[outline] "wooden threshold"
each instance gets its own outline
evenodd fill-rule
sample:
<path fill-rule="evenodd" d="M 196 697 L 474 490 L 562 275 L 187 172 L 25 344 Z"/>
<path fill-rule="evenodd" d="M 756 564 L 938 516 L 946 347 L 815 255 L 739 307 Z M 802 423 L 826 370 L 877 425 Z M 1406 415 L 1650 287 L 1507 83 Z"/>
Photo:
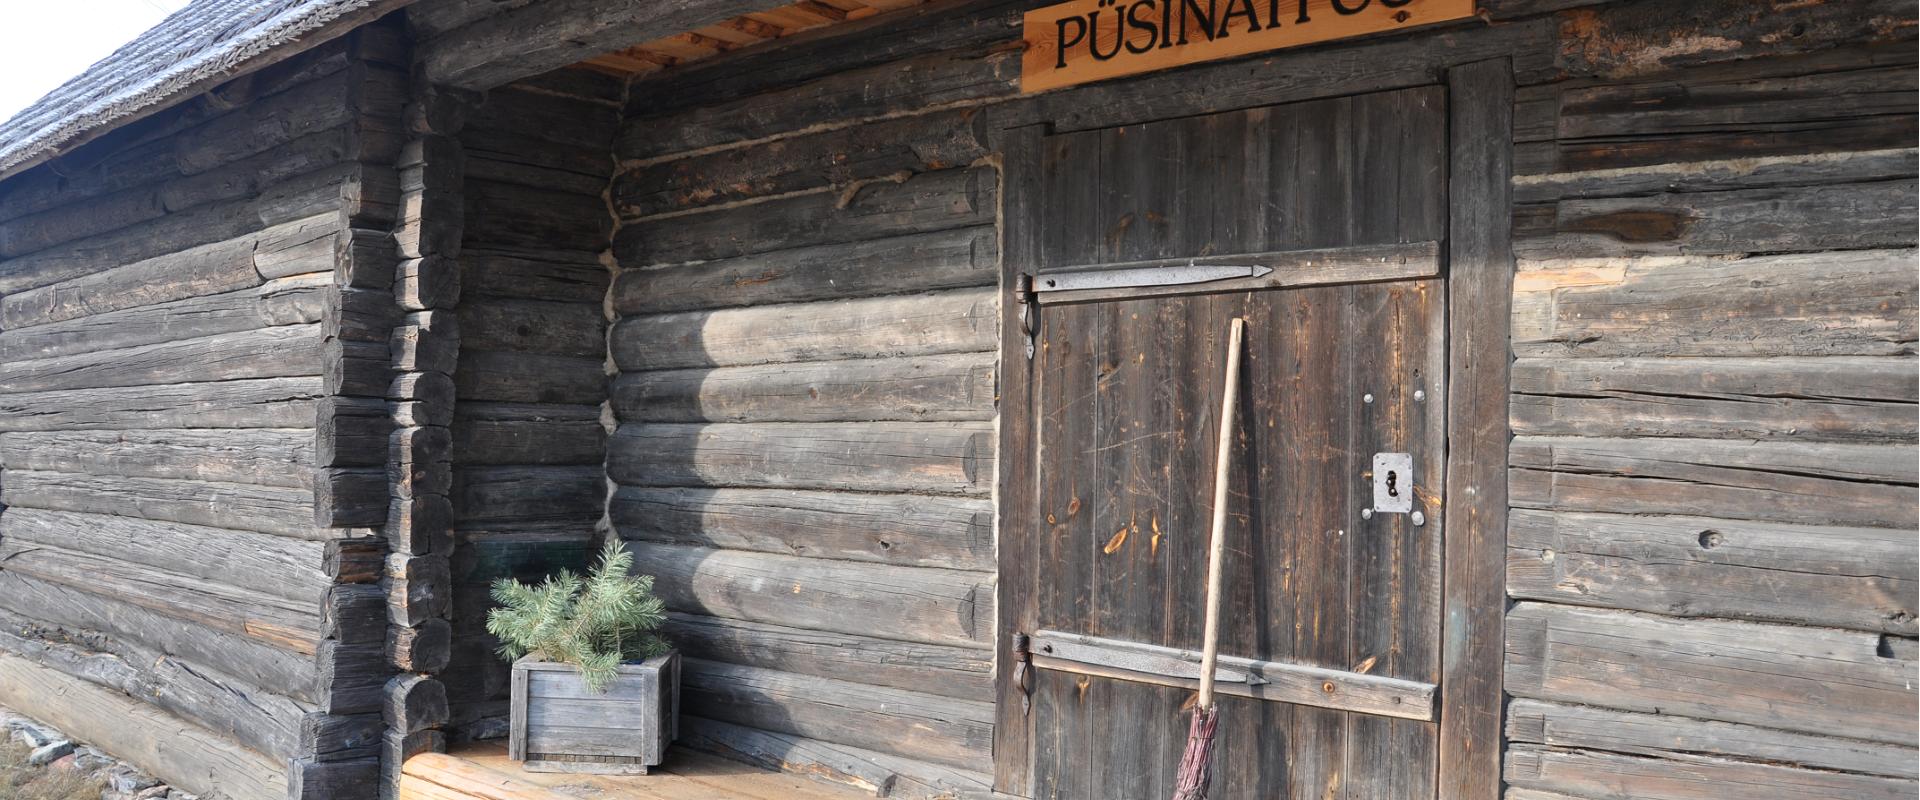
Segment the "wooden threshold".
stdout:
<path fill-rule="evenodd" d="M 526 772 L 508 757 L 505 741 L 481 741 L 456 746 L 448 753 L 425 753 L 409 759 L 404 766 L 398 795 L 401 800 L 577 800 L 584 797 L 599 800 L 841 800 L 872 796 L 828 785 L 799 775 L 769 771 L 759 767 L 684 748 L 670 748 L 666 761 L 646 776 L 609 776 L 582 774 Z"/>

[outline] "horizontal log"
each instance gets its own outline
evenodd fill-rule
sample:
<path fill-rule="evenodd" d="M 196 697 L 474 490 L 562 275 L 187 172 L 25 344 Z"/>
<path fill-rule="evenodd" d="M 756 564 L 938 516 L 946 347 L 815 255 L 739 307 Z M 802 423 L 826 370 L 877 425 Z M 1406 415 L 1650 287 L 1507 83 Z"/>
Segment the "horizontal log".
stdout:
<path fill-rule="evenodd" d="M 12 469 L 253 484 L 296 488 L 313 487 L 315 435 L 313 429 L 153 429 L 124 431 L 43 431 L 0 434 L 0 466 Z"/>
<path fill-rule="evenodd" d="M 716 103 L 711 94 L 704 104 L 669 114 L 629 120 L 615 145 L 621 159 L 648 159 L 803 130 L 815 126 L 897 116 L 941 106 L 969 104 L 1015 95 L 1019 64 L 1018 55 L 998 48 L 964 47 L 954 50 L 913 56 L 903 60 L 852 69 L 779 90 L 729 98 Z M 633 110 L 644 115 L 646 106 L 636 105 Z M 1017 38 L 1014 31 L 1007 31 L 1007 42 Z"/>
<path fill-rule="evenodd" d="M 1516 204 L 1548 203 L 1568 199 L 1617 198 L 1668 192 L 1700 192 L 1865 182 L 1897 179 L 1913 174 L 1917 151 L 1910 148 L 1884 148 L 1865 151 L 1783 155 L 1732 159 L 1712 158 L 1721 154 L 1702 154 L 1701 159 L 1637 166 L 1516 176 L 1513 183 Z"/>
<path fill-rule="evenodd" d="M 905 642 L 712 617 L 674 613 L 662 631 L 683 653 L 693 658 L 775 670 L 981 702 L 992 702 L 992 654 L 978 649 Z"/>
<path fill-rule="evenodd" d="M 445 553 L 415 554 L 393 553 L 388 556 L 385 568 L 386 615 L 392 626 L 417 627 L 437 618 L 444 618 L 451 606 L 451 584 L 448 557 Z"/>
<path fill-rule="evenodd" d="M 656 592 L 673 610 L 784 626 L 941 645 L 980 646 L 991 636 L 993 591 L 991 575 L 950 570 L 909 568 L 650 543 L 635 543 L 636 573 L 654 575 Z"/>
<path fill-rule="evenodd" d="M 680 744 L 770 769 L 797 772 L 878 796 L 924 800 L 943 798 L 982 798 L 991 796 L 992 776 L 983 772 L 957 769 L 848 745 L 684 715 L 680 718 Z"/>
<path fill-rule="evenodd" d="M 502 89 L 564 97 L 618 110 L 625 95 L 626 82 L 623 77 L 610 74 L 593 68 L 575 65 L 565 67 L 518 80 Z"/>
<path fill-rule="evenodd" d="M 345 222 L 336 210 L 279 224 L 261 231 L 254 252 L 254 267 L 262 278 L 269 280 L 334 271 L 339 267 L 335 246 L 344 239 L 343 228 Z"/>
<path fill-rule="evenodd" d="M 600 357 L 588 358 L 463 348 L 454 378 L 455 389 L 461 402 L 550 403 L 554 404 L 597 405 L 606 397 L 604 359 Z"/>
<path fill-rule="evenodd" d="M 458 137 L 476 180 L 487 180 L 504 185 L 529 185 L 545 189 L 557 189 L 572 194 L 597 196 L 604 191 L 610 178 L 606 140 L 595 146 L 549 141 L 540 129 L 468 125 L 461 129 Z M 606 218 L 605 206 L 593 219 Z M 589 182 L 596 188 L 587 190 Z M 545 175 L 536 181 L 534 175 Z M 568 118 L 564 112 L 559 118 Z"/>
<path fill-rule="evenodd" d="M 250 265 L 242 265 L 246 279 L 233 281 L 239 290 L 144 305 L 128 305 L 150 299 L 143 291 L 131 291 L 120 282 L 119 270 L 104 274 L 113 277 L 103 298 L 87 297 L 84 292 L 62 283 L 6 299 L 20 303 L 40 299 L 56 304 L 57 314 L 40 314 L 0 334 L 0 357 L 19 361 L 186 339 L 273 326 L 320 322 L 329 296 L 325 281 L 302 280 L 276 281 L 251 289 L 258 281 Z M 151 292 L 155 281 L 148 281 L 138 288 Z M 16 317 L 28 316 L 18 307 Z"/>
<path fill-rule="evenodd" d="M 507 131 L 535 137 L 545 142 L 605 154 L 620 122 L 617 99 L 590 102 L 578 97 L 555 93 L 531 83 L 522 83 L 502 87 L 488 94 L 486 100 L 469 111 L 462 134 L 490 130 Z M 590 193 L 597 195 L 605 186 L 604 173 L 600 187 Z M 555 119 L 566 119 L 566 125 L 553 125 Z M 576 86 L 585 78 L 572 78 Z M 557 78 L 547 77 L 547 83 L 553 82 Z M 593 73 L 583 70 L 571 70 L 577 72 Z"/>
<path fill-rule="evenodd" d="M 1873 526 L 1913 530 L 1916 526 L 1916 467 L 1911 446 L 1683 439 L 1595 439 L 1529 436 L 1515 439 L 1510 448 L 1510 498 L 1514 507 L 1625 513 L 1675 514 L 1816 524 Z"/>
<path fill-rule="evenodd" d="M 1909 223 L 1920 211 L 1915 180 L 1899 179 L 1836 185 L 1743 189 L 1711 192 L 1669 193 L 1639 197 L 1576 199 L 1516 208 L 1513 249 L 1520 260 L 1618 257 L 1636 255 L 1704 255 L 1787 252 L 1912 246 L 1917 239 Z"/>
<path fill-rule="evenodd" d="M 196 174 L 133 188 L 0 223 L 0 258 L 13 258 L 82 239 L 101 236 L 126 227 L 211 204 L 254 196 L 277 183 L 334 166 L 348 160 L 355 145 L 353 128 L 343 125 L 299 131 L 300 137 Z M 184 138 L 176 154 L 192 145 Z"/>
<path fill-rule="evenodd" d="M 422 310 L 452 308 L 458 305 L 462 290 L 459 265 L 442 253 L 415 258 L 404 259 L 396 266 L 393 290 L 397 304 L 408 310 Z"/>
<path fill-rule="evenodd" d="M 705 59 L 683 64 L 634 82 L 628 99 L 629 117 L 677 114 L 691 107 L 712 105 L 715 96 L 741 97 L 804 84 L 826 77 L 899 62 L 936 51 L 991 47 L 1016 39 L 1024 6 L 1008 0 L 941 0 L 786 35 L 777 40 L 718 59 Z M 856 36 L 864 43 L 860 48 L 845 47 Z"/>
<path fill-rule="evenodd" d="M 10 610 L 47 626 L 46 638 L 85 643 L 95 650 L 120 654 L 123 660 L 138 658 L 140 649 L 162 652 L 189 663 L 207 665 L 248 684 L 326 710 L 343 710 L 329 705 L 329 682 L 323 680 L 328 652 L 317 658 L 161 614 L 124 601 L 41 580 L 12 570 L 0 571 L 0 587 L 4 587 Z M 322 649 L 337 652 L 337 643 Z M 136 650 L 116 650 L 124 644 Z"/>
<path fill-rule="evenodd" d="M 171 785 L 207 796 L 278 798 L 286 796 L 287 786 L 284 769 L 271 758 L 234 745 L 231 741 L 109 688 L 101 687 L 12 655 L 0 654 L 0 667 L 10 679 L 0 682 L 0 703 L 147 768 Z"/>
<path fill-rule="evenodd" d="M 903 173 L 916 173 L 967 165 L 989 154 L 987 120 L 976 107 L 889 119 L 785 139 L 777 147 L 740 147 L 671 160 L 643 162 L 615 176 L 611 195 L 616 212 L 624 218 L 637 218 L 848 184 Z"/>
<path fill-rule="evenodd" d="M 457 406 L 452 427 L 452 459 L 460 466 L 515 465 L 579 465 L 604 463 L 607 434 L 600 420 L 600 408 L 588 405 L 462 402 Z"/>
<path fill-rule="evenodd" d="M 451 626 L 445 619 L 426 619 L 418 627 L 389 626 L 386 649 L 389 661 L 400 670 L 407 672 L 440 673 L 446 670 L 451 654 Z"/>
<path fill-rule="evenodd" d="M 114 311 L 235 291 L 258 286 L 263 280 L 254 267 L 253 254 L 260 235 L 251 233 L 238 238 L 200 246 L 0 298 L 0 323 L 9 331 L 60 322 Z"/>
<path fill-rule="evenodd" d="M 1678 11 L 1666 3 L 1641 1 L 1572 14 L 1568 24 L 1569 44 L 1556 52 L 1555 65 L 1566 77 L 1595 76 L 1617 78 L 1647 75 L 1699 65 L 1723 63 L 1847 44 L 1851 46 L 1911 40 L 1912 33 L 1902 22 L 1912 17 L 1904 4 L 1887 0 L 1867 0 L 1840 8 L 1794 5 L 1768 14 L 1750 15 L 1748 5 L 1732 0 L 1693 3 Z"/>
<path fill-rule="evenodd" d="M 921 173 L 899 182 L 883 180 L 855 185 L 842 192 L 819 192 L 704 213 L 658 217 L 622 226 L 614 238 L 614 251 L 621 265 L 628 268 L 733 257 L 788 248 L 849 242 L 993 223 L 997 214 L 997 172 L 987 167 Z"/>
<path fill-rule="evenodd" d="M 622 484 L 641 486 L 783 488 L 986 495 L 991 486 L 994 441 L 990 423 L 832 423 L 688 424 L 659 423 L 622 425 L 608 443 L 607 477 Z"/>
<path fill-rule="evenodd" d="M 309 57 L 292 59 L 189 100 L 164 115 L 105 134 L 95 145 L 62 157 L 60 168 L 24 172 L 7 198 L 6 219 L 87 202 L 138 187 L 206 172 L 300 137 L 340 127 L 352 120 L 355 106 L 348 101 L 350 80 L 343 74 L 352 60 L 345 46 L 322 45 Z"/>
<path fill-rule="evenodd" d="M 1755 725 L 1777 729 L 1913 746 L 1918 736 L 1912 721 L 1920 710 L 1912 690 L 1914 662 L 1879 656 L 1879 634 L 1729 621 L 1682 620 L 1616 611 L 1584 609 L 1528 602 L 1516 605 L 1507 618 L 1506 690 L 1518 697 Z"/>
<path fill-rule="evenodd" d="M 329 395 L 343 395 L 365 397 L 378 397 L 390 386 L 393 378 L 392 355 L 389 341 L 359 341 L 332 337 L 323 343 L 321 361 L 324 384 Z"/>
<path fill-rule="evenodd" d="M 1789 767 L 1697 757 L 1661 759 L 1582 750 L 1567 751 L 1516 744 L 1508 754 L 1504 778 L 1515 786 L 1574 792 L 1582 796 L 1616 796 L 1663 800 L 1706 800 L 1725 797 L 1729 787 L 1762 787 L 1767 797 L 1785 800 L 1816 800 L 1839 797 L 1881 800 L 1904 798 L 1914 793 L 1917 784 L 1909 780 L 1795 769 Z"/>
<path fill-rule="evenodd" d="M 1513 597 L 1686 616 L 1726 617 L 1867 630 L 1910 636 L 1916 633 L 1915 591 L 1920 590 L 1920 572 L 1910 530 L 1792 525 L 1724 519 L 1555 512 L 1515 509 L 1509 520 L 1507 587 Z"/>
<path fill-rule="evenodd" d="M 322 330 L 319 324 L 280 326 L 149 345 L 27 361 L 0 362 L 0 393 L 137 386 L 219 380 L 290 377 L 320 374 L 324 366 Z"/>
<path fill-rule="evenodd" d="M 428 675 L 397 675 L 387 683 L 387 700 L 382 709 L 383 716 L 388 727 L 409 734 L 442 725 L 447 719 L 447 703 L 445 685 Z"/>
<path fill-rule="evenodd" d="M 452 496 L 455 519 L 462 527 L 475 522 L 488 523 L 596 519 L 604 512 L 605 476 L 600 465 L 586 466 L 507 466 L 460 468 L 456 470 Z"/>
<path fill-rule="evenodd" d="M 759 364 L 994 351 L 998 336 L 997 298 L 993 289 L 962 289 L 907 296 L 661 314 L 625 318 L 615 325 L 608 340 L 615 362 L 623 372 L 715 366 L 739 366 Z"/>
<path fill-rule="evenodd" d="M 611 521 L 622 537 L 635 540 L 901 565 L 987 571 L 995 569 L 992 506 L 986 499 L 845 492 L 748 489 L 650 488 L 623 486 L 616 490 L 607 510 Z"/>
<path fill-rule="evenodd" d="M 566 193 L 597 197 L 606 189 L 608 180 L 603 163 L 598 172 L 577 171 L 582 164 L 574 163 L 582 156 L 594 153 L 595 149 L 580 148 L 575 154 L 557 153 L 558 159 L 541 158 L 551 146 L 532 148 L 533 152 L 512 146 L 525 140 L 514 133 L 498 132 L 492 135 L 476 134 L 470 126 L 463 134 L 463 139 L 474 144 L 467 148 L 464 174 L 472 180 L 558 190 Z"/>
<path fill-rule="evenodd" d="M 303 539 L 326 541 L 355 534 L 351 530 L 314 525 L 314 491 L 307 489 L 184 480 L 8 470 L 0 495 L 5 505 L 63 511 L 107 514 L 268 533 Z"/>
<path fill-rule="evenodd" d="M 1897 44 L 1883 46 L 1853 46 L 1693 68 L 1626 82 L 1607 80 L 1570 81 L 1520 90 L 1515 123 L 1516 139 L 1522 142 L 1547 140 L 1534 156 L 1523 146 L 1515 157 L 1519 174 L 1620 168 L 1674 162 L 1840 152 L 1911 146 L 1914 127 L 1913 48 Z"/>
<path fill-rule="evenodd" d="M 291 428 L 314 425 L 322 387 L 319 376 L 187 383 L 166 385 L 0 394 L 0 432 L 39 430 L 133 430 L 145 428 Z"/>
<path fill-rule="evenodd" d="M 1511 428 L 1518 434 L 1639 437 L 1654 436 L 1856 442 L 1913 442 L 1920 431 L 1916 425 L 1914 363 L 1911 358 L 1805 357 L 1706 359 L 1570 359 L 1520 358 L 1512 368 Z"/>
<path fill-rule="evenodd" d="M 378 733 L 318 723 L 321 716 L 295 701 L 237 681 L 206 665 L 189 665 L 166 655 L 122 645 L 120 651 L 136 658 L 124 659 L 119 655 L 95 652 L 71 644 L 37 638 L 31 621 L 0 610 L 0 651 L 125 694 L 231 738 L 254 750 L 278 758 L 294 758 L 311 753 L 315 747 L 323 747 L 336 759 L 342 751 L 367 751 Z"/>
<path fill-rule="evenodd" d="M 723 368 L 641 372 L 620 377 L 612 385 L 613 409 L 623 422 L 801 422 L 880 421 L 961 421 L 993 419 L 995 411 L 994 353 L 967 353 L 916 358 L 856 360 Z"/>
<path fill-rule="evenodd" d="M 320 399 L 316 413 L 316 464 L 325 467 L 367 466 L 384 465 L 387 461 L 389 439 L 395 427 L 389 404 L 381 398 L 330 396 Z"/>
<path fill-rule="evenodd" d="M 377 750 L 370 753 L 361 750 L 359 758 L 325 761 L 309 758 L 294 759 L 288 765 L 288 797 L 303 800 L 324 800 L 340 797 L 366 796 L 379 792 L 382 785 L 381 760 Z"/>
<path fill-rule="evenodd" d="M 311 601 L 290 600 L 208 582 L 128 562 L 9 539 L 0 545 L 0 561 L 11 571 L 116 599 L 198 625 L 305 654 L 315 654 L 319 640 L 326 638 L 325 606 Z"/>
<path fill-rule="evenodd" d="M 316 605 L 323 602 L 336 577 L 327 570 L 328 544 L 255 533 L 118 516 L 16 508 L 8 510 L 4 527 L 8 542 L 44 545 L 148 566 L 215 585 L 226 585 Z"/>
<path fill-rule="evenodd" d="M 746 666 L 688 659 L 682 674 L 682 703 L 687 713 L 756 728 L 766 729 L 980 771 L 991 767 L 993 705 Z"/>
<path fill-rule="evenodd" d="M 471 90 L 484 90 L 566 66 L 635 42 L 660 38 L 718 22 L 731 17 L 773 7 L 771 0 L 731 0 L 725 3 L 698 3 L 687 0 L 646 6 L 646 14 L 630 4 L 609 4 L 579 0 L 563 0 L 525 8 L 510 8 L 479 19 L 424 43 L 418 56 L 421 70 L 435 82 Z"/>
<path fill-rule="evenodd" d="M 600 195 L 584 195 L 547 188 L 481 181 L 469 181 L 463 186 L 466 239 L 478 245 L 513 248 L 542 248 L 558 246 L 579 250 L 604 249 L 613 221 Z"/>
<path fill-rule="evenodd" d="M 1669 758 L 1703 755 L 1810 768 L 1909 778 L 1919 777 L 1915 749 L 1886 744 L 1803 734 L 1744 725 L 1657 714 L 1642 714 L 1530 700 L 1515 700 L 1508 708 L 1506 727 L 1509 742 Z"/>
<path fill-rule="evenodd" d="M 456 371 L 459 351 L 462 344 L 461 327 L 455 315 L 448 311 L 425 310 L 413 312 L 392 321 L 380 338 L 387 340 L 393 370 L 401 372 L 438 372 L 450 374 Z M 391 308 L 395 304 L 389 295 L 387 305 Z"/>
<path fill-rule="evenodd" d="M 345 644 L 331 640 L 322 643 L 318 659 L 318 674 L 315 678 L 317 705 L 332 714 L 378 714 L 384 698 L 384 685 L 393 673 L 393 666 L 385 659 L 383 642 L 376 641 L 362 644 Z"/>
<path fill-rule="evenodd" d="M 608 267 L 599 261 L 596 252 L 559 250 L 564 243 L 554 242 L 547 249 L 524 251 L 473 246 L 463 249 L 459 262 L 462 292 L 471 295 L 569 302 L 599 303 L 605 297 L 610 276 Z"/>
<path fill-rule="evenodd" d="M 1920 295 L 1911 266 L 1917 256 L 1911 249 L 1752 257 L 1738 260 L 1629 261 L 1623 265 L 1572 265 L 1539 271 L 1522 271 L 1516 278 L 1512 345 L 1518 357 L 1568 357 L 1910 355 L 1917 337 L 1915 307 Z"/>
<path fill-rule="evenodd" d="M 600 359 L 605 351 L 605 321 L 600 304 L 530 300 L 483 299 L 471 298 L 458 309 L 463 346 L 477 350 L 507 351 Z"/>
<path fill-rule="evenodd" d="M 623 269 L 613 283 L 612 303 L 615 310 L 626 315 L 838 299 L 889 294 L 906 287 L 925 291 L 993 285 L 998 269 L 998 232 L 992 225 L 782 250 L 658 269 Z"/>
<path fill-rule="evenodd" d="M 6 261 L 0 261 L 0 294 L 11 294 L 72 279 L 218 241 L 226 241 L 341 207 L 343 186 L 360 170 L 357 164 L 331 166 L 275 184 L 258 195 L 204 205 Z"/>

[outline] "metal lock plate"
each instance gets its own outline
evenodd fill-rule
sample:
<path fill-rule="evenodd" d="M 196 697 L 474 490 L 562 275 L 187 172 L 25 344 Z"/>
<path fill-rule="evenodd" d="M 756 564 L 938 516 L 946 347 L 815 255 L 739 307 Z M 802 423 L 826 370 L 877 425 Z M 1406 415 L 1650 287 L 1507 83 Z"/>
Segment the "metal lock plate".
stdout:
<path fill-rule="evenodd" d="M 1373 496 L 1372 510 L 1376 513 L 1407 513 L 1412 510 L 1413 490 L 1413 463 L 1410 453 L 1375 453 L 1372 460 Z"/>

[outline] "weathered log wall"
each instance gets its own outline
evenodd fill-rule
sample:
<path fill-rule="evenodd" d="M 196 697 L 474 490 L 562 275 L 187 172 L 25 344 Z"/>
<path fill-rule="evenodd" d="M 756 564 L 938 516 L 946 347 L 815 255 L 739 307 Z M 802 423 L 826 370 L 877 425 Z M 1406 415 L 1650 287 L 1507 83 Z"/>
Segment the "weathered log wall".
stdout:
<path fill-rule="evenodd" d="M 1776 780 L 1825 795 L 1912 792 L 1915 623 L 1915 125 L 1912 9 L 1893 3 L 1706 2 L 1511 2 L 1487 3 L 1495 29 L 1449 42 L 1462 61 L 1512 53 L 1517 77 L 1512 492 L 1508 690 L 1515 699 L 1505 766 L 1512 796 L 1609 797 L 1607 774 L 1628 776 L 1636 796 L 1719 797 L 1728 782 Z M 689 707 L 712 745 L 766 758 L 790 751 L 806 763 L 845 764 L 854 748 L 985 772 L 990 763 L 945 711 L 916 729 L 948 736 L 936 748 L 828 701 L 845 681 L 930 693 L 884 668 L 823 657 L 821 641 L 873 653 L 906 641 L 963 649 L 986 640 L 917 609 L 956 600 L 991 550 L 962 551 L 961 511 L 973 494 L 968 424 L 990 418 L 980 398 L 991 338 L 978 323 L 994 242 L 977 180 L 998 128 L 1050 119 L 1072 128 L 1141 117 L 1155 103 L 1174 115 L 1228 107 L 1256 81 L 1293 81 L 1301 98 L 1393 83 L 1396 48 L 1433 46 L 1432 38 L 1275 55 L 1258 75 L 1224 66 L 1019 98 L 1009 6 L 932 5 L 846 32 L 674 70 L 632 85 L 612 197 L 617 211 L 613 403 L 620 425 L 609 451 L 613 519 L 685 615 L 678 625 L 698 658 Z M 871 601 L 905 577 L 915 597 Z M 1581 664 L 1621 662 L 1634 672 L 1580 673 Z M 1737 664 L 1728 646 L 1765 642 Z M 1721 696 L 1741 692 L 1768 699 L 1744 707 Z M 905 697 L 887 708 L 943 707 Z"/>
<path fill-rule="evenodd" d="M 960 51 L 940 53 L 909 31 L 741 58 L 710 86 L 692 88 L 708 71 L 692 66 L 675 80 L 634 83 L 615 153 L 622 166 L 608 195 L 621 220 L 613 242 L 620 269 L 611 289 L 614 433 L 607 446 L 611 522 L 676 613 L 669 633 L 686 653 L 683 728 L 696 746 L 908 797 L 986 790 L 992 767 L 993 510 L 998 183 L 984 120 L 971 108 L 888 120 L 892 104 L 919 107 L 1007 90 L 1012 60 L 971 45 L 1009 34 L 1005 15 L 981 22 L 973 10 L 943 17 L 961 32 Z M 825 132 L 770 142 L 757 140 L 810 127 Z M 841 60 L 854 51 L 872 56 L 867 69 Z M 908 28 L 934 24 L 916 13 Z"/>
<path fill-rule="evenodd" d="M 377 774 L 386 620 L 378 529 L 385 515 L 388 335 L 400 316 L 389 291 L 408 46 L 399 27 L 384 21 L 135 123 L 0 184 L 0 624 L 0 702 L 52 721 L 206 797 L 367 797 Z"/>
<path fill-rule="evenodd" d="M 460 293 L 454 312 L 460 335 L 450 442 L 452 514 L 456 540 L 452 565 L 452 654 L 446 673 L 451 722 L 465 735 L 504 735 L 510 673 L 485 629 L 489 581 L 505 576 L 537 581 L 557 568 L 583 569 L 605 506 L 605 428 L 600 420 L 607 393 L 604 300 L 612 273 L 603 262 L 613 221 L 603 197 L 612 170 L 611 149 L 624 81 L 589 71 L 566 70 L 493 90 L 476 100 L 459 135 L 465 166 L 463 193 L 465 222 L 459 262 Z"/>
<path fill-rule="evenodd" d="M 1644 0 L 1559 13 L 1559 70 L 1564 80 L 1521 88 L 1516 100 L 1515 251 L 1511 447 L 1506 692 L 1508 797 L 1726 798 L 1733 790 L 1769 797 L 1911 797 L 1915 792 L 1916 476 L 1915 67 L 1912 8 L 1881 4 L 1695 3 L 1686 8 Z"/>

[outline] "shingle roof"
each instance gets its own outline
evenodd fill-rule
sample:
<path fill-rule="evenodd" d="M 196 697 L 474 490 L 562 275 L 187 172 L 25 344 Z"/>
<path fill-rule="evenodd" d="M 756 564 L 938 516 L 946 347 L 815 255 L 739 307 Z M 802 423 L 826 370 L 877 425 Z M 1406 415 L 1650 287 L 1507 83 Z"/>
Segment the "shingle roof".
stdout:
<path fill-rule="evenodd" d="M 65 148 L 275 59 L 297 41 L 300 50 L 351 29 L 365 19 L 359 12 L 400 6 L 405 0 L 196 0 L 0 125 L 0 178 L 10 175 L 61 152 Z"/>

